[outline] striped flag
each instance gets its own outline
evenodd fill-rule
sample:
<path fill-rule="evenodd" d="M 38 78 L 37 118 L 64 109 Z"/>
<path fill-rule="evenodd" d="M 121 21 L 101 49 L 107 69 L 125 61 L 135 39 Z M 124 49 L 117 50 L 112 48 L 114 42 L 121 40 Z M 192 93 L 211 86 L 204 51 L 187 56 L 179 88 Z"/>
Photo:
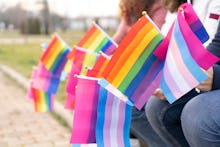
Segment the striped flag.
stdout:
<path fill-rule="evenodd" d="M 77 76 L 78 81 L 77 83 L 77 87 L 75 92 L 76 100 L 74 112 L 74 117 L 73 122 L 72 133 L 70 143 L 74 144 L 78 144 L 95 143 L 96 141 L 96 129 L 97 113 L 97 109 L 99 94 L 99 85 L 96 78 L 92 78 L 88 79 L 88 77 L 82 76 Z"/>
<path fill-rule="evenodd" d="M 106 55 L 106 54 L 101 52 L 97 60 L 94 65 L 91 69 L 88 69 L 86 76 L 87 74 L 87 76 L 100 78 L 103 76 L 101 76 L 106 66 L 111 58 L 110 56 Z"/>
<path fill-rule="evenodd" d="M 91 26 L 91 27 L 82 38 L 76 45 L 77 46 L 90 50 L 97 53 L 100 51 L 108 55 L 112 54 L 112 53 L 117 47 L 118 46 L 117 43 L 116 44 L 103 29 L 95 23 Z M 75 56 L 74 50 L 73 50 L 69 53 L 68 57 L 69 59 L 73 59 Z"/>
<path fill-rule="evenodd" d="M 54 106 L 54 96 L 56 95 L 46 92 L 44 92 L 44 91 L 33 88 L 32 89 L 34 103 L 34 107 L 36 112 L 45 112 L 53 110 Z"/>
<path fill-rule="evenodd" d="M 93 143 L 89 144 L 72 144 L 72 147 L 97 147 L 97 144 Z"/>
<path fill-rule="evenodd" d="M 57 93 L 60 82 L 60 75 L 54 75 L 49 71 L 45 68 L 41 62 L 40 61 L 37 67 L 36 72 L 36 73 L 35 77 L 33 81 L 32 87 L 43 91 L 55 94 Z"/>
<path fill-rule="evenodd" d="M 145 104 L 138 101 L 144 101 L 146 102 L 149 97 L 143 95 L 147 89 L 147 85 L 151 86 L 151 81 L 156 78 L 158 74 L 161 70 L 163 66 L 163 61 L 159 60 L 156 56 L 152 55 L 154 51 L 160 43 L 162 41 L 163 37 L 159 32 L 147 15 L 140 18 L 132 27 L 128 33 L 125 37 L 121 42 L 106 67 L 102 75 L 104 78 L 100 80 L 100 84 L 114 94 L 119 98 L 131 105 L 135 105 L 136 107 L 140 108 Z M 148 91 L 151 95 L 154 86 Z"/>
<path fill-rule="evenodd" d="M 217 58 L 213 55 L 208 57 L 211 59 L 207 59 L 206 55 L 202 54 L 202 50 L 204 50 L 204 48 L 202 44 L 195 35 L 192 31 L 187 31 L 190 30 L 190 29 L 181 12 L 179 12 L 173 28 L 167 53 L 160 86 L 165 96 L 168 100 L 171 104 L 172 103 L 179 98 L 194 88 L 200 83 L 205 80 L 208 76 L 202 71 L 201 66 L 197 64 L 193 55 L 191 54 L 190 49 L 193 45 L 193 49 L 197 50 L 197 54 L 200 55 L 201 58 L 197 61 L 201 60 L 205 60 L 206 62 L 211 61 L 211 62 L 211 66 L 214 61 L 217 62 Z M 191 42 L 191 44 L 185 40 L 190 36 Z M 183 33 L 187 33 L 187 37 L 186 34 Z"/>
<path fill-rule="evenodd" d="M 189 45 L 191 43 L 192 43 L 191 45 L 189 49 L 193 57 L 199 65 L 205 69 L 207 69 L 207 67 L 210 67 L 210 63 L 211 63 L 212 66 L 212 62 L 208 61 L 210 62 L 206 62 L 206 60 L 198 60 L 200 59 L 202 54 L 206 54 L 207 55 L 207 59 L 209 59 L 208 55 L 209 56 L 213 56 L 211 54 L 204 49 L 202 51 L 200 48 L 199 52 L 204 52 L 201 54 L 197 54 L 198 52 L 197 48 L 193 47 L 194 43 L 191 42 L 195 41 L 194 40 L 193 38 L 197 38 L 196 41 L 198 42 L 205 43 L 209 38 L 209 36 L 207 32 L 199 18 L 195 12 L 191 4 L 187 3 L 183 3 L 179 8 L 179 12 L 177 13 L 182 13 L 180 14 L 184 15 L 185 20 L 184 24 L 188 24 L 187 31 L 182 30 L 184 34 L 185 38 Z M 154 54 L 158 57 L 163 60 L 165 60 L 167 51 L 168 49 L 169 43 L 173 29 L 173 25 L 174 26 L 173 24 L 167 35 L 160 45 L 158 46 L 157 50 L 155 50 Z M 186 32 L 192 32 L 195 34 L 191 37 L 188 37 L 188 33 Z M 183 29 L 185 29 L 184 26 Z"/>
<path fill-rule="evenodd" d="M 67 56 L 70 51 L 70 47 L 56 34 L 55 33 L 50 43 L 47 48 L 44 52 L 40 59 L 42 63 L 43 63 L 46 68 L 54 74 L 56 74 L 61 73 L 67 61 Z"/>
<path fill-rule="evenodd" d="M 98 105 L 98 113 L 97 117 L 96 134 L 96 142 L 98 146 L 103 147 L 130 147 L 130 130 L 131 110 L 131 106 L 128 105 L 124 102 L 119 99 L 102 87 L 100 86 L 99 100 Z"/>
<path fill-rule="evenodd" d="M 75 88 L 77 85 L 77 77 L 76 79 L 75 75 L 86 75 L 87 72 L 90 67 L 93 67 L 96 61 L 99 56 L 99 54 L 93 51 L 87 50 L 83 48 L 77 46 L 74 48 L 75 52 L 75 56 L 70 73 L 69 73 L 66 85 L 66 97 L 65 108 L 70 110 L 74 109 L 75 101 Z"/>

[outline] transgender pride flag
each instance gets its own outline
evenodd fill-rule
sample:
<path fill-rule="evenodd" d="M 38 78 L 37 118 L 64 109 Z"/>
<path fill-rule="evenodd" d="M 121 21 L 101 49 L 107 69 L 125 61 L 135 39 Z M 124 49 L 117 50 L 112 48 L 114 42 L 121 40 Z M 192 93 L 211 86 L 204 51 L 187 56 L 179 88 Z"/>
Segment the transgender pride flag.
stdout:
<path fill-rule="evenodd" d="M 207 75 L 203 71 L 198 63 L 202 60 L 206 61 L 205 67 L 208 68 L 216 62 L 218 61 L 218 58 L 211 54 L 209 54 L 209 58 L 204 54 L 202 54 L 205 49 L 202 44 L 195 35 L 189 28 L 181 12 L 179 12 L 173 28 L 167 53 L 160 86 L 165 96 L 171 104 L 172 103 L 195 87 L 207 78 Z M 201 58 L 195 60 L 195 55 L 192 55 L 191 48 L 193 47 L 197 52 L 197 56 L 200 56 Z M 188 39 L 190 35 L 190 40 Z M 205 64 L 200 64 L 203 65 Z"/>
<path fill-rule="evenodd" d="M 100 86 L 99 96 L 98 109 L 97 119 L 96 132 L 96 142 L 98 146 L 103 147 L 130 147 L 130 130 L 131 110 L 131 106 L 122 101 L 115 96 L 104 88 Z"/>

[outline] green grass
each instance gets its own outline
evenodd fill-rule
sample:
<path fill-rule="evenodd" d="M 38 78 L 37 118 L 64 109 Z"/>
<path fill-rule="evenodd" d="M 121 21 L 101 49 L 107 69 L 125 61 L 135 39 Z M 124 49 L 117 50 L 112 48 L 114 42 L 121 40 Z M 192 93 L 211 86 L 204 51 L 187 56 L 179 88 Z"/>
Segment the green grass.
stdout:
<path fill-rule="evenodd" d="M 0 31 L 0 60 L 0 64 L 4 64 L 7 65 L 15 70 L 21 74 L 25 77 L 29 79 L 31 75 L 32 71 L 32 68 L 38 64 L 42 51 L 41 44 L 47 42 L 45 43 L 49 43 L 50 40 L 52 35 L 44 36 L 46 35 L 22 35 L 17 31 Z M 71 47 L 73 47 L 82 37 L 85 33 L 86 32 L 80 31 L 69 31 L 71 30 L 64 32 L 57 32 L 66 43 Z M 62 81 L 60 84 L 57 95 L 56 94 L 56 99 L 62 103 L 64 103 L 65 99 L 65 89 L 66 81 Z M 9 40 L 12 39 L 12 41 L 10 42 L 4 43 L 1 39 L 3 40 L 5 39 Z M 19 43 L 14 40 L 19 39 L 25 41 Z M 112 34 L 112 31 L 107 33 Z"/>
<path fill-rule="evenodd" d="M 45 42 L 49 43 L 50 40 L 52 35 L 47 36 L 41 35 L 31 35 L 27 36 L 21 35 L 16 31 L 15 32 L 7 31 L 3 31 L 5 32 L 0 32 L 0 64 L 4 64 L 7 65 L 15 70 L 28 79 L 30 78 L 32 72 L 32 68 L 38 64 L 41 55 L 43 50 L 42 51 L 41 44 Z M 75 32 L 71 31 L 66 31 L 68 32 L 57 32 L 61 37 L 65 41 L 72 47 L 76 42 L 80 40 L 80 39 L 84 33 L 79 31 Z M 65 87 L 66 81 L 62 81 L 60 84 L 57 95 L 56 94 L 56 99 L 63 104 L 65 100 Z M 17 39 L 26 38 L 26 40 L 28 36 L 28 40 L 32 40 L 22 43 L 17 43 L 13 40 L 9 43 L 7 43 L 1 42 L 1 39 L 14 39 L 19 38 Z M 39 38 L 41 38 L 41 40 L 46 40 L 43 42 L 39 42 Z"/>

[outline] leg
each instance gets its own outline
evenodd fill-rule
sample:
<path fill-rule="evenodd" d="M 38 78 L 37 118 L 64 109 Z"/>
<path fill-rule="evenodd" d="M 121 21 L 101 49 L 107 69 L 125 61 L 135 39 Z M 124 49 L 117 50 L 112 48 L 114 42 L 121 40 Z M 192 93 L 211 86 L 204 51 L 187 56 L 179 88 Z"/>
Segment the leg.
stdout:
<path fill-rule="evenodd" d="M 134 107 L 133 106 L 132 110 L 131 131 L 131 133 L 135 136 L 141 140 L 141 142 L 145 143 L 146 144 L 150 147 L 166 147 L 165 144 L 160 138 L 154 131 L 149 123 L 145 114 L 145 112 L 144 108 L 141 110 L 139 110 Z"/>
<path fill-rule="evenodd" d="M 148 120 L 152 127 L 155 131 L 165 143 L 168 147 L 179 147 L 180 145 L 172 136 L 167 130 L 164 125 L 162 121 L 163 115 L 164 113 L 170 105 L 167 101 L 162 101 L 159 99 L 155 97 L 151 97 L 148 101 L 146 107 L 146 113 Z"/>
<path fill-rule="evenodd" d="M 192 90 L 176 101 L 172 104 L 169 105 L 164 113 L 163 115 L 162 113 L 162 119 L 163 123 L 167 130 L 179 143 L 180 144 L 185 147 L 189 147 L 189 145 L 184 136 L 182 129 L 180 117 L 181 117 L 182 110 L 185 105 L 189 100 L 198 95 L 198 93 L 194 90 Z"/>
<path fill-rule="evenodd" d="M 184 108 L 181 117 L 182 126 L 184 134 L 190 146 L 194 147 L 215 147 L 220 146 L 220 94 L 220 90 L 215 90 L 217 91 L 208 92 L 200 95 L 189 101 Z"/>

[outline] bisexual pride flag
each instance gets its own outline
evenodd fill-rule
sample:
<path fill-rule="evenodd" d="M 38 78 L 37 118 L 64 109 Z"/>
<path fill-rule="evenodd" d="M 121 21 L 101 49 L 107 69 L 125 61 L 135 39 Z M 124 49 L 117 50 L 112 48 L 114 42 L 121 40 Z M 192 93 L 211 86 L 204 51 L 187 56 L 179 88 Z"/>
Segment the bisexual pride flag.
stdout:
<path fill-rule="evenodd" d="M 75 144 L 80 144 L 95 143 L 96 141 L 96 129 L 97 113 L 97 109 L 99 94 L 99 87 L 100 87 L 97 81 L 99 79 L 95 78 L 90 78 L 83 76 L 77 76 L 78 81 L 77 83 L 77 87 L 75 91 L 76 103 L 75 102 L 74 117 L 73 122 L 72 133 L 70 143 Z"/>
<path fill-rule="evenodd" d="M 145 94 L 151 95 L 155 89 L 159 86 L 158 83 L 151 84 L 155 78 L 156 79 L 163 66 L 163 61 L 159 60 L 153 53 L 154 51 L 163 39 L 163 37 L 158 30 L 151 20 L 147 15 L 144 15 L 134 24 L 128 33 L 125 37 L 121 42 L 104 70 L 103 75 L 102 73 L 103 79 L 99 80 L 99 84 L 117 96 L 117 97 L 131 105 L 135 105 L 139 110 L 143 106 L 149 97 Z M 146 91 L 148 86 L 152 86 L 148 90 L 150 91 Z"/>
<path fill-rule="evenodd" d="M 131 106 L 130 106 L 123 101 L 122 101 L 104 88 L 100 86 L 97 117 L 96 134 L 96 142 L 98 146 L 103 147 L 130 147 L 130 131 L 131 111 Z"/>
<path fill-rule="evenodd" d="M 195 33 L 191 30 L 189 25 L 186 21 L 182 13 L 183 12 L 178 12 L 177 18 L 175 22 L 171 36 L 163 70 L 163 72 L 160 86 L 165 96 L 171 104 L 172 103 L 185 94 L 194 88 L 208 77 L 204 72 L 202 68 L 207 69 L 213 65 L 214 63 L 218 61 L 218 58 L 205 50 L 205 49 L 198 37 L 200 35 Z"/>

